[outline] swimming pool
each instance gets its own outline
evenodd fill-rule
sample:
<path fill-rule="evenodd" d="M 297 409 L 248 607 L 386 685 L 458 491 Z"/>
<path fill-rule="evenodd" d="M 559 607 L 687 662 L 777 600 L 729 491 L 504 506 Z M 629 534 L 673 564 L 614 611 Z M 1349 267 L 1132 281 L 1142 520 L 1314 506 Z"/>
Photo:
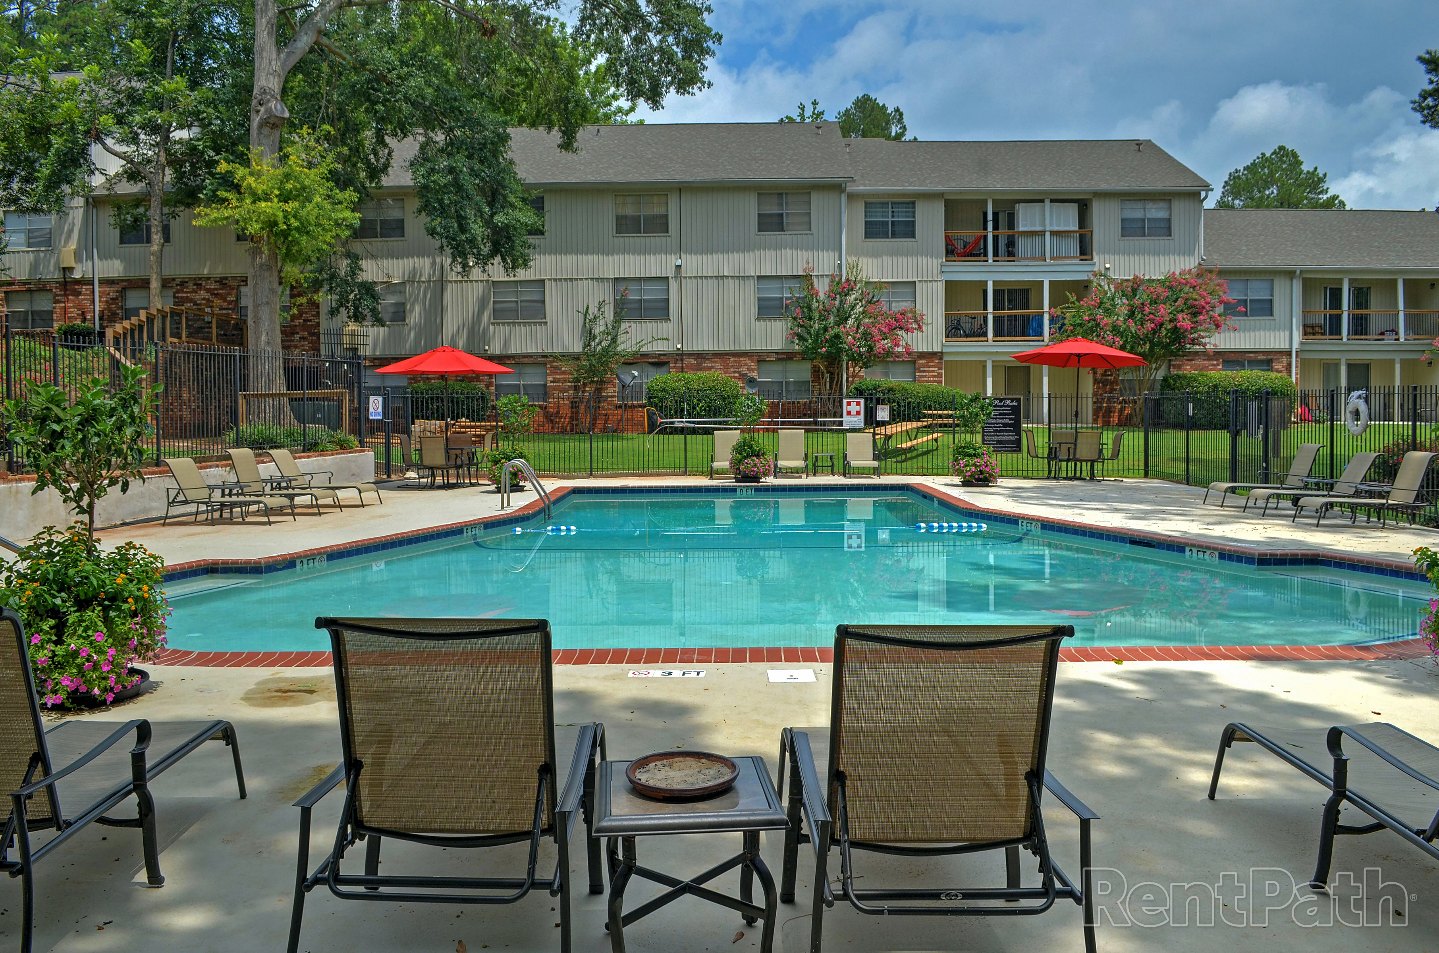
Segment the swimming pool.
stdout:
<path fill-rule="evenodd" d="M 471 527 L 466 535 L 259 575 L 209 574 L 171 583 L 170 647 L 198 651 L 299 651 L 328 649 L 326 636 L 312 627 L 319 615 L 543 617 L 551 620 L 556 648 L 687 648 L 830 645 L 836 623 L 1064 622 L 1074 624 L 1079 645 L 1342 645 L 1412 637 L 1431 590 L 1422 582 L 1325 566 L 1256 567 L 1218 560 L 1210 551 L 1168 552 L 1142 540 L 1116 541 L 1061 535 L 1042 524 L 959 514 L 912 490 L 885 488 L 861 491 L 776 492 L 723 490 L 644 495 L 574 492 L 557 505 L 551 519 L 500 527 Z M 963 527 L 984 519 L 983 531 Z"/>

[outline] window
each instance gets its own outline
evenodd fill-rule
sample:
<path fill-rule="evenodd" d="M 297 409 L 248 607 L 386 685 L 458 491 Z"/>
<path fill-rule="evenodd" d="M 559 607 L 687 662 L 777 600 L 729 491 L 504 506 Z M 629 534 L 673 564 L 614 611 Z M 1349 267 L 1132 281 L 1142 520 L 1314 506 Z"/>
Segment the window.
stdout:
<path fill-rule="evenodd" d="M 119 245 L 147 245 L 151 242 L 152 230 L 148 221 L 144 221 L 137 224 L 121 226 L 119 230 Z M 162 226 L 162 241 L 167 244 L 171 242 L 171 231 L 170 224 L 167 220 Z"/>
<path fill-rule="evenodd" d="M 1003 312 L 1027 311 L 1031 310 L 1031 288 L 994 288 L 994 312 Z M 986 289 L 981 289 L 982 300 L 986 293 Z"/>
<path fill-rule="evenodd" d="M 540 216 L 541 222 L 536 230 L 532 230 L 527 233 L 529 237 L 543 237 L 546 233 L 546 226 L 547 222 L 545 216 L 546 210 L 544 194 L 539 194 L 530 197 L 528 203 L 532 209 Z"/>
<path fill-rule="evenodd" d="M 407 323 L 407 296 L 405 284 L 397 282 L 381 286 L 378 290 L 379 308 L 380 317 L 384 324 L 389 325 Z"/>
<path fill-rule="evenodd" d="M 14 291 L 5 293 L 6 319 L 9 330 L 33 330 L 53 328 L 53 293 L 48 291 Z"/>
<path fill-rule="evenodd" d="M 238 319 L 243 321 L 248 320 L 250 301 L 250 290 L 248 285 L 242 285 L 238 288 L 236 314 Z M 289 320 L 291 306 L 289 286 L 282 286 L 280 293 L 280 317 L 282 323 Z"/>
<path fill-rule="evenodd" d="M 912 382 L 916 381 L 916 365 L 914 361 L 881 361 L 863 370 L 864 377 L 868 379 L 881 379 Z"/>
<path fill-rule="evenodd" d="M 6 211 L 4 215 L 4 236 L 8 251 L 52 248 L 52 233 L 53 217 L 48 215 Z"/>
<path fill-rule="evenodd" d="M 533 403 L 544 403 L 547 399 L 546 364 L 520 364 L 516 363 L 511 365 L 515 373 L 496 376 L 496 397 L 513 396 L 523 396 Z"/>
<path fill-rule="evenodd" d="M 1167 200 L 1121 200 L 1121 237 L 1130 238 L 1167 238 L 1172 236 L 1172 224 L 1171 201 Z"/>
<path fill-rule="evenodd" d="M 494 281 L 493 289 L 492 317 L 495 322 L 543 322 L 545 318 L 545 282 L 541 279 L 520 281 Z"/>
<path fill-rule="evenodd" d="M 620 235 L 665 235 L 669 233 L 668 216 L 668 194 L 616 194 L 615 199 L 615 234 Z"/>
<path fill-rule="evenodd" d="M 1225 305 L 1225 314 L 1229 316 L 1252 318 L 1269 318 L 1274 316 L 1273 301 L 1273 279 L 1229 279 L 1227 297 L 1235 299 L 1233 304 Z"/>
<path fill-rule="evenodd" d="M 758 318 L 785 318 L 793 306 L 793 299 L 802 294 L 804 287 L 803 279 L 799 277 L 757 277 L 757 309 L 756 313 Z"/>
<path fill-rule="evenodd" d="M 359 239 L 399 239 L 405 237 L 404 204 L 402 198 L 380 198 L 361 202 L 359 206 L 360 222 L 356 230 L 355 237 Z"/>
<path fill-rule="evenodd" d="M 758 217 L 757 230 L 762 233 L 806 232 L 811 231 L 811 192 L 760 192 L 757 197 Z"/>
<path fill-rule="evenodd" d="M 638 362 L 621 364 L 617 372 L 618 381 L 617 400 L 621 403 L 644 403 L 647 399 L 647 385 L 649 381 L 669 373 L 669 365 L 664 363 L 648 363 Z"/>
<path fill-rule="evenodd" d="M 623 312 L 625 320 L 664 320 L 670 318 L 669 301 L 669 280 L 665 278 L 624 278 L 614 280 L 614 306 L 617 312 Z"/>
<path fill-rule="evenodd" d="M 867 201 L 864 205 L 864 239 L 912 239 L 916 237 L 915 215 L 916 203 L 912 201 Z"/>
<path fill-rule="evenodd" d="M 806 361 L 771 360 L 758 362 L 759 395 L 767 399 L 792 399 L 807 398 L 811 396 L 811 363 Z"/>
<path fill-rule="evenodd" d="M 141 311 L 150 307 L 148 287 L 139 288 L 125 288 L 122 293 L 122 310 L 124 319 L 130 319 L 138 316 Z M 173 306 L 173 290 L 167 288 L 162 290 L 162 306 L 168 307 Z"/>
<path fill-rule="evenodd" d="M 891 311 L 916 307 L 916 282 L 891 282 L 879 290 L 879 297 L 882 304 Z"/>
<path fill-rule="evenodd" d="M 1273 371 L 1273 359 L 1224 359 L 1222 363 L 1222 371 Z"/>

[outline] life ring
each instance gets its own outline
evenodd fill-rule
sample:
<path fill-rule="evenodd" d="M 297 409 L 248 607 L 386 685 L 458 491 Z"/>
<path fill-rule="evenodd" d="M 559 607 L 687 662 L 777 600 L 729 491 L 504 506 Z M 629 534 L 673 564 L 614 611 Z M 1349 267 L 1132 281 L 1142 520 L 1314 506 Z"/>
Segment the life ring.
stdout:
<path fill-rule="evenodd" d="M 1360 436 L 1364 434 L 1370 424 L 1370 412 L 1366 399 L 1361 391 L 1350 397 L 1344 408 L 1344 421 L 1346 428 L 1351 435 Z"/>

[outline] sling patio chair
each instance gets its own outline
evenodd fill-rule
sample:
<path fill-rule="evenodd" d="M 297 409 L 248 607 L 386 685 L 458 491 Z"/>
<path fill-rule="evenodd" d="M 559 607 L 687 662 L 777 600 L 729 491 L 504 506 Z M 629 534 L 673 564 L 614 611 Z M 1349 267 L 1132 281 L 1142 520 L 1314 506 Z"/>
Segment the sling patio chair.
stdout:
<path fill-rule="evenodd" d="M 1320 738 L 1316 733 L 1254 726 L 1234 721 L 1223 729 L 1207 798 L 1214 801 L 1226 752 L 1234 742 L 1254 742 L 1331 792 L 1322 812 L 1317 864 L 1310 886 L 1323 890 L 1328 881 L 1336 834 L 1367 834 L 1387 829 L 1438 861 L 1439 811 L 1439 748 L 1386 722 L 1329 727 L 1324 737 L 1326 751 L 1320 749 Z M 1372 819 L 1372 824 L 1340 824 L 1340 811 L 1346 804 Z"/>
<path fill-rule="evenodd" d="M 1221 508 L 1225 505 L 1228 495 L 1237 494 L 1242 490 L 1252 490 L 1264 488 L 1275 489 L 1302 489 L 1322 445 L 1306 443 L 1299 447 L 1283 480 L 1277 483 L 1212 482 L 1207 488 L 1202 502 L 1207 503 L 1211 493 L 1218 493 Z"/>
<path fill-rule="evenodd" d="M 318 494 L 312 490 L 294 487 L 285 477 L 262 478 L 253 450 L 246 448 L 229 448 L 227 452 L 236 479 L 234 483 L 222 484 L 221 491 L 288 499 L 293 519 L 298 502 L 307 499 L 313 504 L 317 515 L 321 513 Z"/>
<path fill-rule="evenodd" d="M 419 458 L 415 466 L 422 476 L 426 470 L 429 474 L 429 486 L 433 488 L 437 482 L 437 478 L 441 478 L 445 487 L 450 486 L 450 477 L 452 473 L 458 476 L 465 468 L 464 461 L 451 453 L 445 435 L 426 435 L 419 437 Z"/>
<path fill-rule="evenodd" d="M 571 884 L 569 855 L 575 822 L 583 812 L 590 893 L 603 892 L 599 841 L 588 836 L 594 813 L 594 776 L 605 750 L 602 724 L 582 724 L 567 775 L 556 762 L 550 626 L 546 620 L 478 619 L 319 618 L 315 625 L 330 632 L 338 698 L 342 763 L 295 805 L 301 809 L 298 860 L 288 951 L 297 953 L 306 894 L 321 884 L 341 899 L 394 901 L 399 903 L 500 904 L 517 903 L 537 887 L 558 899 L 562 951 L 571 950 Z M 507 877 L 440 875 L 424 869 L 379 874 L 381 844 L 390 840 L 435 849 L 436 858 L 458 849 L 527 843 L 526 865 Z M 308 869 L 312 811 L 323 797 L 339 786 L 344 792 L 337 833 L 318 867 Z M 545 839 L 556 843 L 559 855 L 552 874 L 536 876 L 540 847 Z M 359 840 L 365 841 L 363 873 L 341 870 L 347 851 Z M 411 864 L 415 850 L 390 862 Z"/>
<path fill-rule="evenodd" d="M 207 483 L 193 459 L 184 457 L 163 459 L 177 487 L 169 492 L 162 525 L 167 524 L 170 513 L 176 507 L 195 506 L 193 519 L 197 521 L 202 512 L 209 518 L 238 510 L 243 520 L 246 510 L 259 509 L 264 513 L 267 524 L 271 522 L 270 512 L 272 508 L 289 508 L 293 519 L 295 518 L 291 501 L 274 495 L 254 496 L 223 492 L 224 485 L 216 486 Z"/>
<path fill-rule="evenodd" d="M 792 428 L 783 428 L 778 431 L 778 449 L 776 457 L 776 467 L 779 472 L 798 470 L 803 478 L 808 472 L 808 454 L 805 448 L 805 433 L 802 429 Z"/>
<path fill-rule="evenodd" d="M 877 479 L 880 475 L 880 460 L 876 457 L 874 435 L 870 432 L 851 432 L 846 434 L 846 440 L 843 467 L 843 475 L 849 477 L 853 471 L 872 470 Z"/>
<path fill-rule="evenodd" d="M 708 477 L 712 479 L 718 473 L 730 473 L 730 456 L 741 432 L 737 430 L 715 430 L 714 435 L 714 453 Z"/>
<path fill-rule="evenodd" d="M 1432 452 L 1409 451 L 1404 454 L 1392 484 L 1386 486 L 1357 483 L 1355 494 L 1347 495 L 1307 496 L 1297 499 L 1292 522 L 1304 509 L 1315 509 L 1317 526 L 1330 509 L 1342 507 L 1350 511 L 1352 524 L 1360 510 L 1379 511 L 1383 527 L 1387 511 L 1394 510 L 1415 514 L 1428 505 L 1423 496 L 1424 485 L 1431 464 L 1436 454 Z"/>
<path fill-rule="evenodd" d="M 282 477 L 291 480 L 294 485 L 313 491 L 322 497 L 333 499 L 337 506 L 341 506 L 338 496 L 339 490 L 354 490 L 362 507 L 366 505 L 364 499 L 364 492 L 374 492 L 378 502 L 383 503 L 382 497 L 376 484 L 372 482 L 350 483 L 334 483 L 332 471 L 307 472 L 302 469 L 291 451 L 283 448 L 269 450 L 270 455 Z M 325 483 L 316 482 L 316 477 L 325 476 Z"/>
<path fill-rule="evenodd" d="M 1308 485 L 1302 488 L 1262 488 L 1253 490 L 1246 498 L 1243 510 L 1247 511 L 1250 505 L 1262 503 L 1261 515 L 1267 515 L 1270 503 L 1287 498 L 1294 501 L 1304 497 L 1329 496 L 1352 496 L 1357 494 L 1359 487 L 1378 454 L 1374 452 L 1360 452 L 1353 455 L 1336 481 L 1309 477 L 1305 480 Z"/>
<path fill-rule="evenodd" d="M 1043 913 L 1062 897 L 1082 906 L 1085 951 L 1095 951 L 1090 828 L 1097 816 L 1049 774 L 1045 766 L 1059 643 L 1074 633 L 1071 626 L 1010 625 L 908 626 L 840 626 L 835 641 L 830 724 L 826 773 L 819 775 L 809 731 L 787 727 L 782 734 L 780 792 L 785 793 L 784 771 L 790 771 L 781 901 L 794 902 L 798 845 L 809 842 L 815 855 L 810 951 L 820 951 L 824 909 L 836 903 L 826 863 L 832 847 L 839 847 L 838 891 L 859 912 L 872 915 L 1007 916 Z M 935 857 L 1001 850 L 1006 854 L 1006 886 L 941 885 L 926 889 L 879 886 L 873 870 L 857 870 L 855 852 L 866 851 L 912 857 Z M 1079 818 L 1080 885 L 1075 883 L 1052 859 L 1041 804 L 1045 790 Z M 1031 852 L 1038 861 L 1037 883 L 1022 885 L 1019 849 Z"/>
<path fill-rule="evenodd" d="M 69 719 L 45 729 L 32 681 L 27 639 L 19 616 L 8 608 L 0 610 L 0 783 L 9 794 L 9 804 L 0 837 L 0 871 L 21 879 L 21 953 L 31 953 L 34 934 L 35 865 L 70 840 L 91 822 L 114 827 L 140 828 L 147 884 L 162 887 L 154 801 L 148 784 L 206 741 L 219 740 L 231 748 L 239 796 L 247 797 L 235 731 L 228 721 L 152 723 L 144 719 L 116 722 Z M 132 796 L 136 805 L 135 818 L 112 818 L 109 813 Z"/>

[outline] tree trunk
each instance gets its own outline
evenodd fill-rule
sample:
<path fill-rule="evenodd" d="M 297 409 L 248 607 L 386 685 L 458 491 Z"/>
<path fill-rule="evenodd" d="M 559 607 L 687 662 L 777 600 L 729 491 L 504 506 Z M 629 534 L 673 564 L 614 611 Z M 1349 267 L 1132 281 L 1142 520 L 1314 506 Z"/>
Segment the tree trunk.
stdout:
<path fill-rule="evenodd" d="M 167 157 L 166 152 L 168 135 L 162 133 L 147 183 L 148 190 L 147 219 L 149 230 L 148 259 L 149 274 L 148 289 L 148 308 L 153 315 L 164 305 L 163 294 L 163 281 L 164 229 L 165 219 L 164 202 L 165 174 Z"/>
<path fill-rule="evenodd" d="M 250 122 L 250 146 L 254 156 L 269 160 L 279 155 L 281 135 L 289 114 L 280 97 L 284 81 L 280 51 L 277 44 L 277 0 L 255 0 L 255 32 L 253 89 Z M 252 359 L 250 388 L 263 391 L 285 390 L 282 363 L 268 358 L 281 352 L 279 313 L 280 285 L 280 264 L 274 249 L 253 241 L 250 245 L 249 302 L 247 319 L 249 350 L 267 355 L 257 361 Z"/>

